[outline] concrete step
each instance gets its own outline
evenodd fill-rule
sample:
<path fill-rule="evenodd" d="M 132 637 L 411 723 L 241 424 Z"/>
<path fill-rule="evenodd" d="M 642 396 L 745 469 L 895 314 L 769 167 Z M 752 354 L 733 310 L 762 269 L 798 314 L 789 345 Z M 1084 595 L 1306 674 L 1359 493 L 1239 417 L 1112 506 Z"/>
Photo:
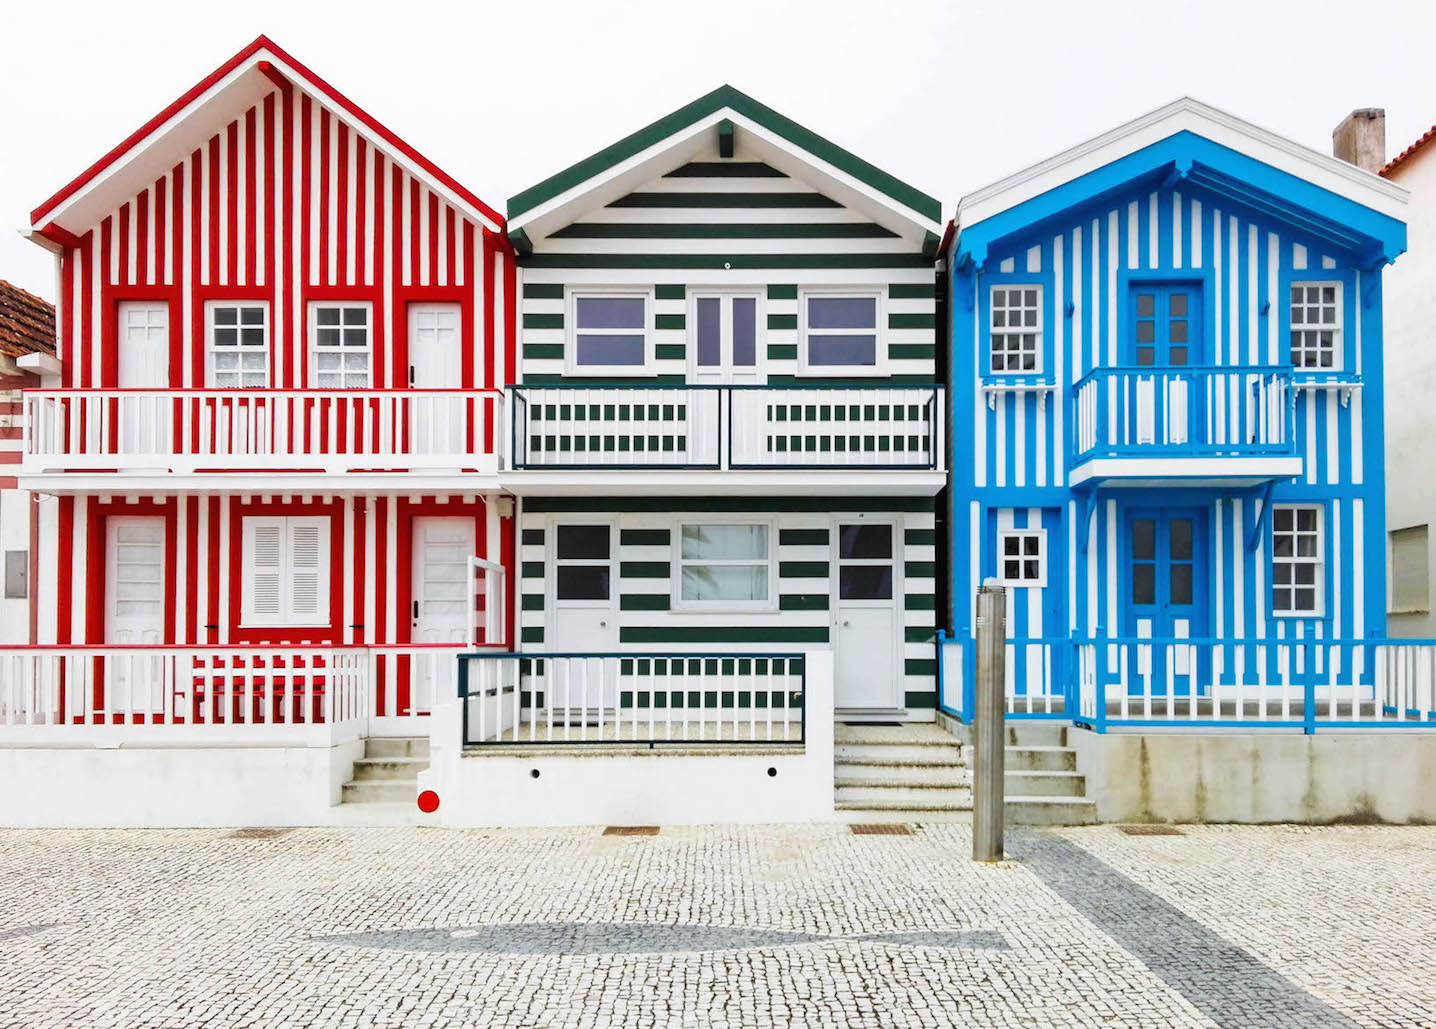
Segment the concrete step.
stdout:
<path fill-rule="evenodd" d="M 415 801 L 411 798 L 404 802 L 341 803 L 330 808 L 329 824 L 335 826 L 358 827 L 393 827 L 438 824 L 438 814 L 425 814 L 419 810 Z"/>
<path fill-rule="evenodd" d="M 973 812 L 969 809 L 937 810 L 915 810 L 898 808 L 888 809 L 844 807 L 838 806 L 835 811 L 837 821 L 850 824 L 919 823 L 929 824 L 938 823 L 971 823 Z"/>
<path fill-rule="evenodd" d="M 1045 796 L 1010 796 L 1005 797 L 1005 817 L 1008 824 L 1021 825 L 1070 825 L 1095 824 L 1097 820 L 1096 802 L 1080 798 Z"/>
<path fill-rule="evenodd" d="M 429 756 L 429 741 L 427 737 L 402 738 L 398 737 L 390 738 L 370 737 L 365 740 L 365 758 L 413 757 L 427 760 Z"/>
<path fill-rule="evenodd" d="M 856 786 L 908 786 L 921 788 L 970 787 L 968 770 L 963 766 L 857 764 L 839 760 L 835 765 L 835 787 Z"/>
<path fill-rule="evenodd" d="M 1042 770 L 1036 771 L 1013 771 L 1009 769 L 1005 771 L 1004 791 L 1007 797 L 1053 796 L 1085 799 L 1085 777 L 1078 772 Z"/>
<path fill-rule="evenodd" d="M 1064 747 L 1066 743 L 1067 726 L 1035 720 L 1010 720 L 1006 722 L 1007 746 L 1029 747 L 1036 746 L 1051 746 Z"/>
<path fill-rule="evenodd" d="M 840 721 L 834 725 L 835 744 L 847 744 L 854 743 L 952 746 L 958 742 L 953 736 L 933 723 L 905 723 L 886 725 L 849 725 Z"/>
<path fill-rule="evenodd" d="M 855 743 L 841 743 L 835 745 L 835 760 L 839 762 L 920 766 L 926 765 L 939 766 L 959 765 L 963 763 L 963 752 L 959 746 Z"/>
<path fill-rule="evenodd" d="M 412 804 L 417 796 L 417 789 L 415 781 L 410 779 L 402 780 L 377 780 L 351 781 L 343 785 L 341 796 L 342 803 L 408 802 Z"/>
<path fill-rule="evenodd" d="M 911 810 L 915 811 L 966 810 L 971 809 L 971 797 L 969 789 L 952 787 L 878 786 L 866 785 L 862 786 L 838 786 L 835 791 L 835 806 L 841 809 Z"/>
<path fill-rule="evenodd" d="M 396 781 L 400 780 L 413 782 L 417 781 L 418 773 L 429 766 L 428 758 L 408 757 L 365 757 L 355 761 L 352 775 L 353 781 L 368 781 L 381 780 Z"/>
<path fill-rule="evenodd" d="M 1006 772 L 1047 770 L 1054 771 L 1071 771 L 1076 769 L 1076 752 L 1068 748 L 1057 746 L 1007 746 L 1005 750 L 1004 760 Z"/>

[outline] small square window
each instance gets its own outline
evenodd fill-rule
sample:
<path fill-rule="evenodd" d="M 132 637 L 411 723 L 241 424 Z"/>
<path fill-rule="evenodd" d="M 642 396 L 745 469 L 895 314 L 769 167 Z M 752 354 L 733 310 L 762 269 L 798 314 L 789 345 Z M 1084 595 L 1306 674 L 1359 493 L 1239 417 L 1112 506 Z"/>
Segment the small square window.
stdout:
<path fill-rule="evenodd" d="M 1015 588 L 1032 587 L 1040 588 L 1046 586 L 1046 531 L 1042 529 L 1011 529 L 998 531 L 998 550 L 999 576 L 1004 585 Z"/>
<path fill-rule="evenodd" d="M 372 386 L 371 367 L 371 308 L 367 303 L 357 304 L 324 302 L 311 304 L 311 384 L 320 389 L 364 389 Z"/>
<path fill-rule="evenodd" d="M 991 290 L 990 335 L 990 358 L 989 371 L 994 374 L 1038 374 L 1041 370 L 1041 349 L 1042 331 L 1041 286 L 993 286 Z"/>
<path fill-rule="evenodd" d="M 207 304 L 208 342 L 207 350 L 209 385 L 218 388 L 238 388 L 261 389 L 269 386 L 268 308 L 266 303 L 226 303 Z"/>

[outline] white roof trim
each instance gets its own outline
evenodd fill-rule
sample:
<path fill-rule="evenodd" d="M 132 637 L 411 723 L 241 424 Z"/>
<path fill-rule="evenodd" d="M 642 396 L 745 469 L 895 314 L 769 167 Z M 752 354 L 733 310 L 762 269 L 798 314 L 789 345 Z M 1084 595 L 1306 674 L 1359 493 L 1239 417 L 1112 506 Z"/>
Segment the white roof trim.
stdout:
<path fill-rule="evenodd" d="M 968 227 L 1186 129 L 1391 217 L 1402 219 L 1409 192 L 1385 179 L 1188 97 L 1178 100 L 963 197 L 957 207 L 957 225 Z"/>

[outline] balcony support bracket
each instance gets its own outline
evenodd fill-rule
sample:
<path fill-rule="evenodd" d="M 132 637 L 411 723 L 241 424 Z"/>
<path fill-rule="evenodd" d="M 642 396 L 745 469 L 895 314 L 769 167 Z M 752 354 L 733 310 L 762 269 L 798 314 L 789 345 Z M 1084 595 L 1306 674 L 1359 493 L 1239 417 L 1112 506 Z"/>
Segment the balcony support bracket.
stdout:
<path fill-rule="evenodd" d="M 1254 553 L 1266 527 L 1270 524 L 1272 495 L 1276 480 L 1270 480 L 1253 488 L 1249 493 L 1252 513 L 1252 517 L 1246 540 L 1246 550 Z"/>
<path fill-rule="evenodd" d="M 1080 512 L 1081 524 L 1079 536 L 1079 550 L 1083 555 L 1088 552 L 1092 521 L 1103 498 L 1102 491 L 1094 486 L 1083 493 L 1082 498 L 1082 507 Z"/>

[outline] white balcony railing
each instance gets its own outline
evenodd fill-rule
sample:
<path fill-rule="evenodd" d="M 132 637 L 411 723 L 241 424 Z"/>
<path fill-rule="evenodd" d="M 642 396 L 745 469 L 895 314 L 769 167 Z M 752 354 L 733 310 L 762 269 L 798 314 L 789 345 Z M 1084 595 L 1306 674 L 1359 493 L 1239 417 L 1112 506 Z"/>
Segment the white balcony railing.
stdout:
<path fill-rule="evenodd" d="M 25 391 L 23 460 L 28 470 L 79 469 L 259 470 L 266 469 L 342 471 L 493 468 L 505 437 L 502 392 L 493 390 L 371 390 L 68 389 Z"/>

